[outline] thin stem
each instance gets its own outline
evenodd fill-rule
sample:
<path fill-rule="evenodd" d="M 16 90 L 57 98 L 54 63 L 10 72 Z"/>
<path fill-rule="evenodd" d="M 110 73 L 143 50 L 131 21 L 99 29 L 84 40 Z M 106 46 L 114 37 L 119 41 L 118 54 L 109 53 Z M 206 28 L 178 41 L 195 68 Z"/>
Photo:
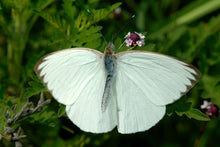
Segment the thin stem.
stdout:
<path fill-rule="evenodd" d="M 191 22 L 196 20 L 216 10 L 220 8 L 220 1 L 216 0 L 213 0 L 209 1 L 204 1 L 204 3 L 198 6 L 193 9 L 192 9 L 186 13 L 185 13 L 177 18 L 173 20 L 168 24 L 163 27 L 154 33 L 149 36 L 150 39 L 153 39 L 161 36 L 161 34 L 168 32 L 175 27 L 185 24 L 191 23 Z"/>
<path fill-rule="evenodd" d="M 117 54 L 119 50 L 123 45 L 124 45 L 125 41 L 119 46 L 119 47 L 116 51 Z"/>
<path fill-rule="evenodd" d="M 15 147 L 22 147 L 22 145 L 20 141 L 21 140 L 27 137 L 26 135 L 21 135 L 21 128 L 20 126 L 17 132 L 12 128 L 10 126 L 16 122 L 26 117 L 35 113 L 37 113 L 41 111 L 45 105 L 49 104 L 51 101 L 51 99 L 44 100 L 43 92 L 41 92 L 40 98 L 36 107 L 32 108 L 31 109 L 32 104 L 31 102 L 27 102 L 13 118 L 11 118 L 11 115 L 9 111 L 7 110 L 5 115 L 7 119 L 7 123 L 8 127 L 4 127 L 4 134 L 6 135 L 0 134 L 0 138 L 2 137 L 9 141 L 13 142 L 15 143 Z M 16 109 L 16 106 L 12 108 L 12 109 Z M 8 136 L 9 135 L 11 136 Z"/>
<path fill-rule="evenodd" d="M 128 51 L 132 50 L 134 47 L 137 47 L 135 46 L 130 48 L 129 47 Z"/>
<path fill-rule="evenodd" d="M 198 147 L 199 145 L 199 143 L 203 134 L 204 134 L 205 128 L 207 127 L 208 121 L 204 122 L 204 123 L 200 131 L 198 138 L 196 139 L 194 147 Z"/>
<path fill-rule="evenodd" d="M 92 19 L 93 23 L 94 24 L 97 29 L 98 27 L 98 25 L 96 23 L 94 18 L 89 9 L 87 9 L 87 11 Z M 102 32 L 99 30 L 98 32 L 100 33 L 102 37 L 106 44 L 107 44 L 107 42 Z"/>

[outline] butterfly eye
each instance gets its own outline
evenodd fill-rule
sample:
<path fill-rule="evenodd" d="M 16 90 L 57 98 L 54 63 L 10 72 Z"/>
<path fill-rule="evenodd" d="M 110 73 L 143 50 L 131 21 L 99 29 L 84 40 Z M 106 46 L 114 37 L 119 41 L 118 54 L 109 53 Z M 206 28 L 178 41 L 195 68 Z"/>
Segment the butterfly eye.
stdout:
<path fill-rule="evenodd" d="M 105 48 L 105 50 L 109 50 L 112 54 L 115 50 L 115 47 L 113 43 L 111 41 L 110 44 L 109 42 Z"/>
<path fill-rule="evenodd" d="M 112 49 L 110 49 L 110 52 L 113 53 L 115 51 Z"/>

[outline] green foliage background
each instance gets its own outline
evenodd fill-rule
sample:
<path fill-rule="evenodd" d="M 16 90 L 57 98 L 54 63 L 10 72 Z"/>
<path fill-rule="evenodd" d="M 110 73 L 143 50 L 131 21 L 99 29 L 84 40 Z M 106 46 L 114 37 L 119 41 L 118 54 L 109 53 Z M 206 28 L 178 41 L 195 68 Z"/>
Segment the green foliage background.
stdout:
<path fill-rule="evenodd" d="M 76 126 L 72 124 L 66 116 L 64 106 L 59 104 L 55 100 L 41 111 L 18 122 L 12 126 L 16 130 L 20 125 L 22 128 L 22 133 L 27 135 L 27 138 L 22 140 L 23 146 L 82 146 L 135 146 L 170 147 L 193 146 L 198 138 L 201 129 L 205 121 L 209 121 L 200 140 L 199 147 L 211 146 L 215 147 L 219 146 L 220 130 L 220 118 L 210 119 L 203 113 L 199 109 L 204 99 L 208 99 L 213 103 L 220 106 L 220 0 L 199 0 L 193 1 L 187 0 L 183 1 L 179 0 L 160 0 L 156 1 L 152 0 L 127 0 L 119 2 L 107 0 L 103 1 L 99 0 L 0 0 L 0 113 L 0 128 L 1 134 L 4 134 L 3 127 L 8 125 L 6 123 L 5 113 L 7 109 L 12 112 L 13 105 L 18 104 L 17 111 L 28 101 L 33 101 L 35 104 L 39 99 L 39 92 L 44 90 L 46 98 L 51 99 L 51 96 L 36 76 L 33 69 L 37 61 L 45 54 L 58 50 L 74 47 L 87 47 L 96 49 L 103 52 L 105 43 L 99 32 L 101 30 L 107 40 L 110 41 L 113 34 L 118 32 L 131 17 L 134 13 L 137 17 L 130 22 L 127 27 L 120 32 L 114 42 L 116 47 L 120 46 L 127 32 L 141 32 L 146 35 L 146 46 L 134 49 L 158 52 L 177 57 L 193 64 L 201 71 L 202 75 L 198 84 L 185 96 L 178 101 L 172 104 L 167 107 L 167 115 L 156 126 L 145 132 L 127 135 L 118 134 L 116 129 L 109 133 L 103 134 L 93 134 L 80 131 Z M 0 146 L 14 146 L 14 144 L 1 138 Z M 122 11 L 119 16 L 114 13 L 115 8 L 120 7 Z M 89 15 L 86 9 L 91 11 L 92 16 Z M 95 21 L 99 26 L 92 25 Z M 126 48 L 122 48 L 121 51 L 126 50 Z"/>

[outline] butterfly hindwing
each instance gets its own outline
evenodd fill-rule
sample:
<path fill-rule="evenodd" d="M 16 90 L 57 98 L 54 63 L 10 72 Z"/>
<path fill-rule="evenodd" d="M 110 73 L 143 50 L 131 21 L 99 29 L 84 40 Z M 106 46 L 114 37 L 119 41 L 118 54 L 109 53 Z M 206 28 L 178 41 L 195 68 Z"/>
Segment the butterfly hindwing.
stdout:
<path fill-rule="evenodd" d="M 116 75 L 113 88 L 116 94 L 117 99 L 118 113 L 118 131 L 123 134 L 134 133 L 147 130 L 153 126 L 160 120 L 161 120 L 165 113 L 165 106 L 159 106 L 155 105 L 148 99 L 146 97 L 140 88 L 136 85 L 134 81 L 136 79 L 131 79 L 130 75 L 126 74 L 124 71 L 119 68 L 116 74 Z"/>
<path fill-rule="evenodd" d="M 91 82 L 86 86 L 84 91 L 80 96 L 79 100 L 77 100 L 74 104 L 66 106 L 66 112 L 67 116 L 71 119 L 74 124 L 78 126 L 82 130 L 87 132 L 98 133 L 103 133 L 111 131 L 117 124 L 117 114 L 116 101 L 115 97 L 111 96 L 108 100 L 108 104 L 104 112 L 102 111 L 101 110 L 102 94 L 99 95 L 99 97 L 95 97 L 98 95 L 96 95 L 97 89 L 91 87 L 97 86 L 100 90 L 101 89 L 103 88 L 101 84 L 99 83 L 99 79 L 96 79 L 96 81 Z M 87 93 L 88 93 L 92 96 L 90 97 L 86 97 Z"/>

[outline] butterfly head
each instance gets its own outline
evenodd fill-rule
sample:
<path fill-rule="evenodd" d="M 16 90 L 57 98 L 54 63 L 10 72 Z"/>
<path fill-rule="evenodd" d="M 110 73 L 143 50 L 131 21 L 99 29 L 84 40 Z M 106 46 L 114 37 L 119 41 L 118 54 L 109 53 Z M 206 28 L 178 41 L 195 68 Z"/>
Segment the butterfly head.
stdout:
<path fill-rule="evenodd" d="M 113 43 L 111 42 L 110 42 L 106 45 L 105 50 L 105 52 L 109 54 L 113 54 L 115 50 L 115 47 Z"/>

